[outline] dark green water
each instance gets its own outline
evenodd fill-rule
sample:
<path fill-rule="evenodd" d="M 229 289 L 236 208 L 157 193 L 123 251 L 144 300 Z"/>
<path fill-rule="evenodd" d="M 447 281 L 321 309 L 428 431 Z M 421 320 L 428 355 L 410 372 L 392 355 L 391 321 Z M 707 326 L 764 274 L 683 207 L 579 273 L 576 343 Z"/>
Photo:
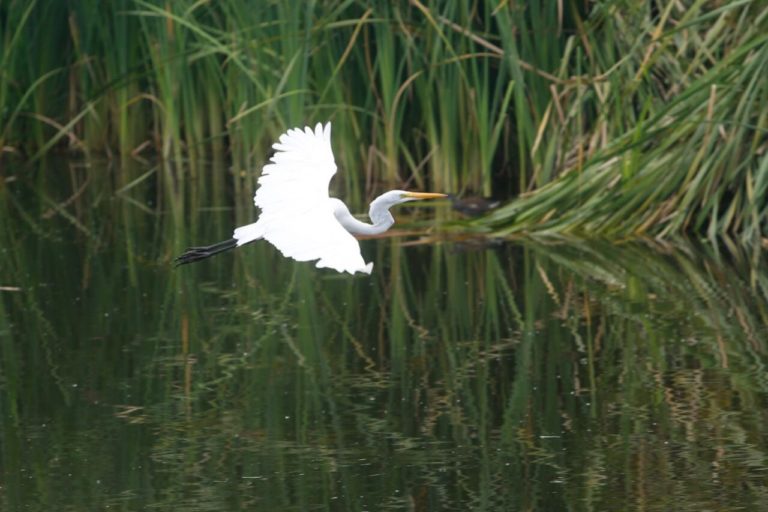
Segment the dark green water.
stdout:
<path fill-rule="evenodd" d="M 180 201 L 146 183 L 115 195 L 113 183 L 95 177 L 72 199 L 86 179 L 72 168 L 61 181 L 14 180 L 0 189 L 0 510 L 255 510 L 278 511 L 345 510 L 768 510 L 768 381 L 767 374 L 768 272 L 760 258 L 741 248 L 635 243 L 545 244 L 528 241 L 490 246 L 448 239 L 436 244 L 402 245 L 415 237 L 363 241 L 364 255 L 375 262 L 374 275 L 354 278 L 285 260 L 265 243 L 176 270 L 169 263 L 188 243 L 209 243 L 229 236 L 233 215 L 219 200 L 202 200 L 196 215 L 180 215 Z M 422 218 L 454 219 L 446 209 L 422 210 Z M 254 213 L 242 208 L 236 214 L 241 221 Z"/>

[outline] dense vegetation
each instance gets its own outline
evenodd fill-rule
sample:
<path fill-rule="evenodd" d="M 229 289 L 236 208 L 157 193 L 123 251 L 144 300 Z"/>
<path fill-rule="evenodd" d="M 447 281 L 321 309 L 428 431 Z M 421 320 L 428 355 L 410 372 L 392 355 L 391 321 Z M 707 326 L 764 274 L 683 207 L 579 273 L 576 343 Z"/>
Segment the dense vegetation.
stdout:
<path fill-rule="evenodd" d="M 212 183 L 220 188 L 257 175 L 271 141 L 286 127 L 332 119 L 342 192 L 356 205 L 385 186 L 393 185 L 518 198 L 476 224 L 503 233 L 533 230 L 594 236 L 664 235 L 686 232 L 715 236 L 730 234 L 759 245 L 766 238 L 768 163 L 768 3 L 757 1 L 652 1 L 466 2 L 460 1 L 360 2 L 145 0 L 4 0 L 0 5 L 0 145 L 3 162 L 38 160 L 44 155 L 67 148 L 91 158 L 107 155 L 126 162 L 134 158 L 163 161 L 174 182 Z M 231 173 L 219 177 L 208 162 L 230 162 Z M 117 180 L 122 187 L 143 176 L 140 169 Z"/>

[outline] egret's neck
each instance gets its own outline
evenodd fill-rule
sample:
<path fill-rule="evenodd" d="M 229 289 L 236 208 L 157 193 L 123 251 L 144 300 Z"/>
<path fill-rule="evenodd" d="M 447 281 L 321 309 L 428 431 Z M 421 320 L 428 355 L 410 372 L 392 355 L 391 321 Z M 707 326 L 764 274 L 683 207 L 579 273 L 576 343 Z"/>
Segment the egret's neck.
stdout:
<path fill-rule="evenodd" d="M 388 230 L 395 222 L 393 217 L 388 210 L 390 205 L 377 202 L 379 197 L 370 204 L 369 214 L 372 224 L 362 222 L 353 217 L 344 203 L 339 200 L 334 200 L 334 214 L 342 226 L 349 232 L 353 234 L 370 235 L 374 235 L 382 233 Z"/>
<path fill-rule="evenodd" d="M 376 230 L 375 234 L 381 233 L 389 229 L 395 222 L 395 221 L 389 210 L 389 208 L 394 205 L 383 201 L 383 196 L 379 196 L 370 204 L 369 211 L 369 216 L 373 224 L 373 226 Z"/>

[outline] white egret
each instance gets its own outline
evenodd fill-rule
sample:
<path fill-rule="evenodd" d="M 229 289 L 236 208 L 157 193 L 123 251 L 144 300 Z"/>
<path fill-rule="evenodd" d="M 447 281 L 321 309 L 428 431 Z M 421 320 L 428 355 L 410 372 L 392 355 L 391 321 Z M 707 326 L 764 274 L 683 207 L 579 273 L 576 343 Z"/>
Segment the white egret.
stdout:
<path fill-rule="evenodd" d="M 233 238 L 210 246 L 190 248 L 175 261 L 179 265 L 194 262 L 264 238 L 273 245 L 285 256 L 300 261 L 318 260 L 315 266 L 352 274 L 359 272 L 371 274 L 373 264 L 363 260 L 358 242 L 353 235 L 372 235 L 386 232 L 395 222 L 389 210 L 392 206 L 414 200 L 443 198 L 448 196 L 438 193 L 423 193 L 393 190 L 380 195 L 370 205 L 369 214 L 372 224 L 362 222 L 353 217 L 346 205 L 339 199 L 329 197 L 328 188 L 330 180 L 337 170 L 331 146 L 331 126 L 328 122 L 324 127 L 318 123 L 313 131 L 310 127 L 291 129 L 280 136 L 279 141 L 272 146 L 277 152 L 264 167 L 254 199 L 255 205 L 262 210 L 257 222 L 234 229 Z"/>

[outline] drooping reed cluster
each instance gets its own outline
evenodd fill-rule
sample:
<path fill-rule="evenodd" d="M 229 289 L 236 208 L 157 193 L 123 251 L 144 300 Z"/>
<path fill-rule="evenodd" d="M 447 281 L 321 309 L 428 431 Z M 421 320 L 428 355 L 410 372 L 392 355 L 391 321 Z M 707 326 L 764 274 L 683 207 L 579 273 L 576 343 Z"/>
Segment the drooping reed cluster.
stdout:
<path fill-rule="evenodd" d="M 231 161 L 231 180 L 247 171 L 257 175 L 271 141 L 287 127 L 331 119 L 334 123 L 334 140 L 344 193 L 356 204 L 386 184 L 519 198 L 477 225 L 504 233 L 534 230 L 617 236 L 693 231 L 714 235 L 730 232 L 753 242 L 765 237 L 768 133 L 768 6 L 754 1 L 549 2 L 459 1 L 356 2 L 140 0 L 12 1 L 0 3 L 0 144 L 6 160 L 36 158 L 63 145 L 89 156 L 102 154 L 173 161 L 176 176 L 213 180 L 207 161 Z"/>

